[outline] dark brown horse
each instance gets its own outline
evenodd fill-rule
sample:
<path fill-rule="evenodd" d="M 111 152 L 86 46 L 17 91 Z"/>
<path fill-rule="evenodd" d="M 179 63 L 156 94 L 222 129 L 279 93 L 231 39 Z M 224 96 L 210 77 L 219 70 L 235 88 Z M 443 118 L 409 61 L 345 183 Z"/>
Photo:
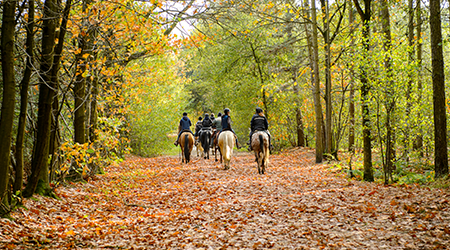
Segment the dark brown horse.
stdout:
<path fill-rule="evenodd" d="M 264 174 L 265 170 L 269 163 L 269 137 L 266 132 L 260 131 L 253 133 L 251 140 L 251 146 L 253 150 L 255 153 L 256 160 L 258 165 L 258 173 L 260 174 Z"/>
<path fill-rule="evenodd" d="M 180 135 L 178 143 L 181 147 L 182 153 L 182 163 L 189 163 L 190 159 L 191 152 L 193 148 L 194 144 L 194 136 L 189 132 L 184 132 Z"/>

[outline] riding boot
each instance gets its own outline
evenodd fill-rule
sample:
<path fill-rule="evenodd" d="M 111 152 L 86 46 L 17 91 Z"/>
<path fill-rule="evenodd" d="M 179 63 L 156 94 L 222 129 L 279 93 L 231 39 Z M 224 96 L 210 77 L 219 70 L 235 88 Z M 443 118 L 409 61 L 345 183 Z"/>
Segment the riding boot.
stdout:
<path fill-rule="evenodd" d="M 240 149 L 241 147 L 239 143 L 237 137 L 236 140 L 236 145 L 237 149 Z"/>
<path fill-rule="evenodd" d="M 175 144 L 173 145 L 178 146 L 178 140 L 173 143 Z"/>

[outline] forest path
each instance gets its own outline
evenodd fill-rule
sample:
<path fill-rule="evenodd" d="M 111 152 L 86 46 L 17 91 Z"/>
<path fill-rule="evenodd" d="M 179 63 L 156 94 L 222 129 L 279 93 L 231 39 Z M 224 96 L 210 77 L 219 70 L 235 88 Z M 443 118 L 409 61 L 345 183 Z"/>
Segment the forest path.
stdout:
<path fill-rule="evenodd" d="M 253 155 L 241 153 L 232 158 L 231 169 L 226 171 L 216 162 L 195 157 L 190 164 L 181 164 L 178 157 L 143 158 L 132 156 L 118 166 L 107 167 L 105 175 L 97 176 L 86 184 L 78 183 L 56 189 L 61 200 L 39 197 L 35 200 L 26 200 L 25 205 L 29 210 L 19 209 L 12 214 L 16 221 L 0 220 L 0 248 L 34 249 L 38 248 L 127 249 L 353 249 L 450 249 L 450 194 L 446 191 L 415 186 L 389 186 L 348 180 L 331 173 L 325 166 L 314 164 L 314 151 L 306 149 L 296 149 L 283 154 L 271 156 L 270 165 L 265 175 L 258 175 Z"/>

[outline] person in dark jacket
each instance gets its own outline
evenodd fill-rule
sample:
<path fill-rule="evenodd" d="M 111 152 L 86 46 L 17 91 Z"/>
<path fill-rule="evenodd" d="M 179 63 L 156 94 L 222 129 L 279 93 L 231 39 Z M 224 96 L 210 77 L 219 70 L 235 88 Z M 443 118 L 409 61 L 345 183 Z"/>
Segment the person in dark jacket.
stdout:
<path fill-rule="evenodd" d="M 209 119 L 209 114 L 206 113 L 202 123 L 202 130 L 211 130 L 212 122 L 210 118 Z"/>
<path fill-rule="evenodd" d="M 194 136 L 196 137 L 199 136 L 199 133 L 202 128 L 202 122 L 203 118 L 200 116 L 198 119 L 198 120 L 195 126 L 195 132 Z"/>
<path fill-rule="evenodd" d="M 185 132 L 189 132 L 193 134 L 193 133 L 190 128 L 190 127 L 192 124 L 190 120 L 187 116 L 187 113 L 185 112 L 184 111 L 182 119 L 180 121 L 178 129 L 178 134 L 177 139 L 174 143 L 175 146 L 178 146 L 178 141 L 181 134 L 181 133 Z"/>
<path fill-rule="evenodd" d="M 269 137 L 269 147 L 272 151 L 271 138 L 271 136 L 269 131 L 268 130 L 268 122 L 266 117 L 265 117 L 262 109 L 258 107 L 257 109 L 256 107 L 256 112 L 253 116 L 251 120 L 250 126 L 249 145 L 249 151 L 251 151 L 252 150 L 251 145 L 251 139 L 253 134 L 258 131 L 262 131 L 266 132 Z"/>
<path fill-rule="evenodd" d="M 236 146 L 239 150 L 241 148 L 239 144 L 237 136 L 233 129 L 232 130 L 231 123 L 232 123 L 230 115 L 230 109 L 226 108 L 224 110 L 224 114 L 223 114 L 221 119 L 222 127 L 221 132 L 227 130 L 229 130 L 233 132 L 235 136 L 236 142 Z"/>

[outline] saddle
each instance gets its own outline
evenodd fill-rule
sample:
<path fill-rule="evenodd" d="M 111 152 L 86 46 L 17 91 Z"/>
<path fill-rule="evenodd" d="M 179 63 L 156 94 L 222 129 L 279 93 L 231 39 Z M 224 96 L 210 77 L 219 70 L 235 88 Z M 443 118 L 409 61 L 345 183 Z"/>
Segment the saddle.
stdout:
<path fill-rule="evenodd" d="M 210 127 L 206 127 L 208 128 L 202 128 L 200 131 L 200 132 L 205 131 L 210 131 L 211 133 L 212 128 Z"/>

